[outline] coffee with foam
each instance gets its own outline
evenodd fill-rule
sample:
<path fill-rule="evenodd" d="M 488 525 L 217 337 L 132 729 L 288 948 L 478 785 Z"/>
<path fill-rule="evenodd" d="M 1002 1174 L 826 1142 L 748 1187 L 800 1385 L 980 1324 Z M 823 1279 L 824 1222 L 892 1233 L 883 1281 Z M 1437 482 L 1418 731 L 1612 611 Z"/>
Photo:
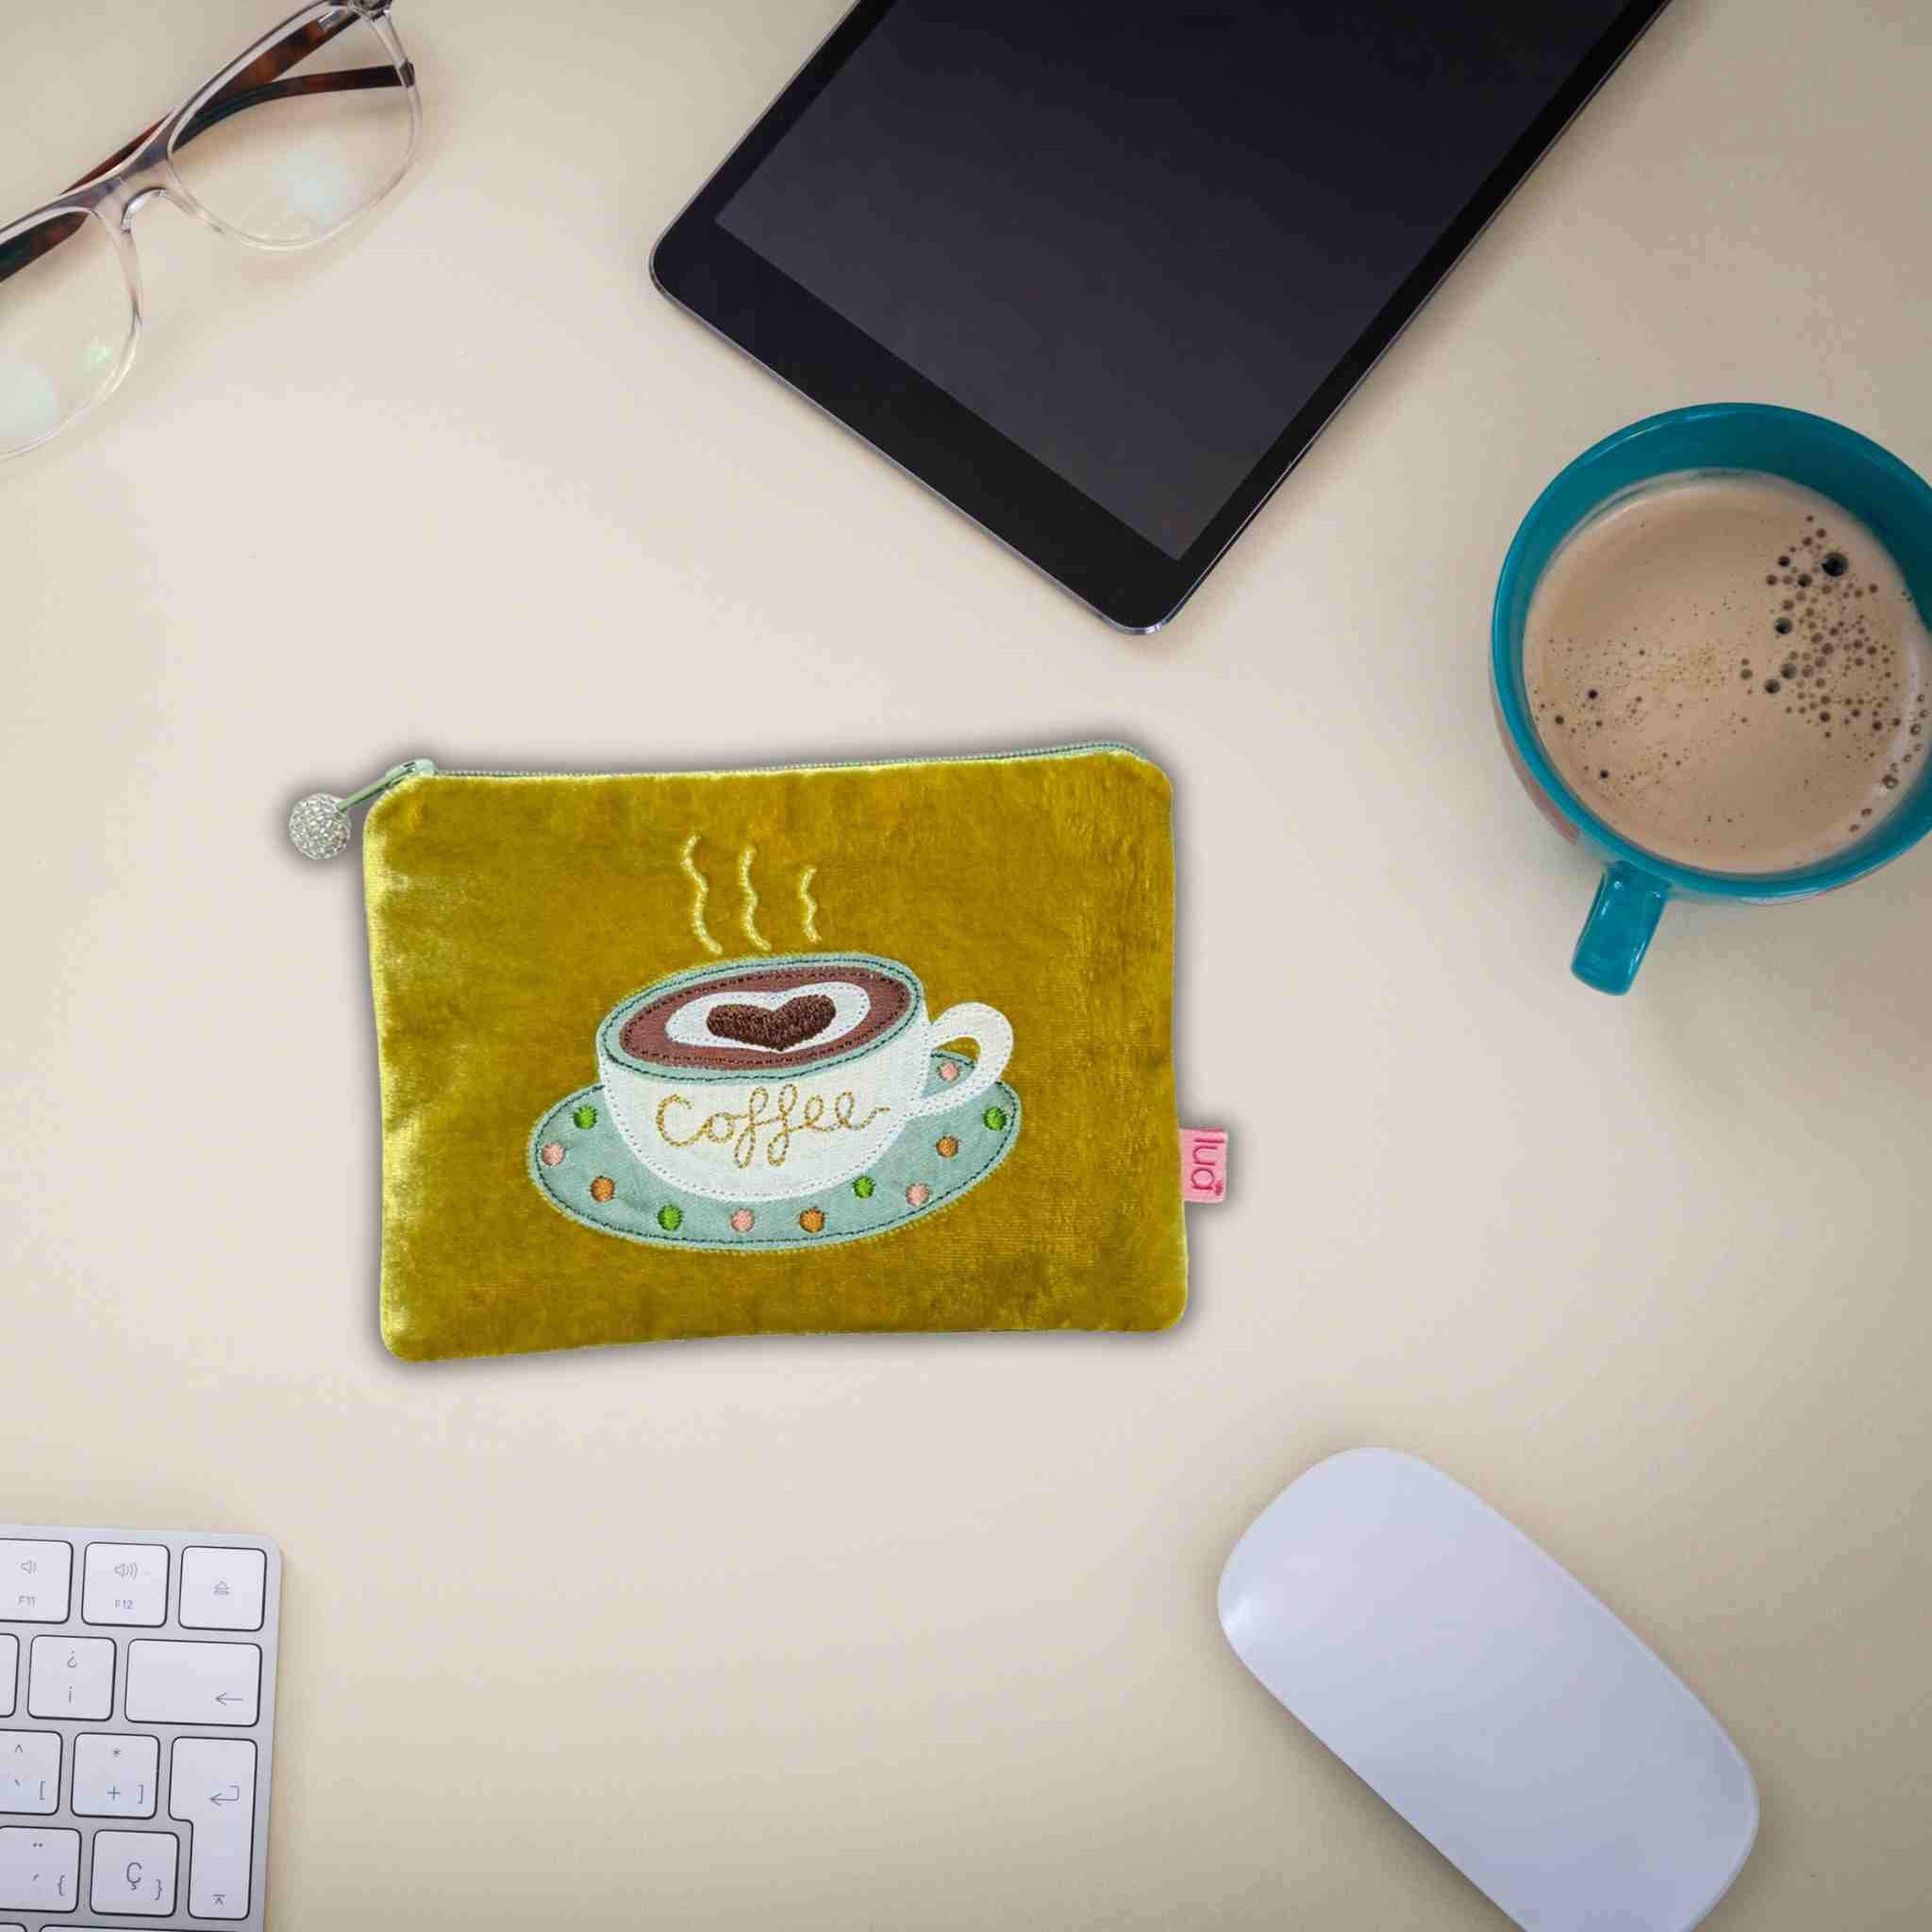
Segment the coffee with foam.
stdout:
<path fill-rule="evenodd" d="M 1537 584 L 1525 629 L 1522 671 L 1538 738 L 1566 783 L 1594 814 L 1632 843 L 1679 864 L 1728 874 L 1769 874 L 1810 866 L 1847 849 L 1879 826 L 1923 773 L 1932 694 L 1932 641 L 1897 565 L 1876 538 L 1833 502 L 1781 479 L 1752 473 L 1712 472 L 1667 477 L 1607 507 L 1566 540 Z"/>
<path fill-rule="evenodd" d="M 640 1007 L 621 1030 L 622 1047 L 641 1061 L 674 1069 L 785 1073 L 855 1052 L 891 1028 L 913 1004 L 909 990 L 891 974 L 852 961 L 833 968 L 813 961 L 768 967 L 747 964 L 677 987 Z"/>

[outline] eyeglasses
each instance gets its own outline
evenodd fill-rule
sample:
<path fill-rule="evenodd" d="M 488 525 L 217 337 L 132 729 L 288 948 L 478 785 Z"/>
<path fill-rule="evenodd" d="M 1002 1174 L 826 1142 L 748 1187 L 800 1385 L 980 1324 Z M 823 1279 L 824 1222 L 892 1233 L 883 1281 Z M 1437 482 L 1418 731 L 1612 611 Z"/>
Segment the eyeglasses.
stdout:
<path fill-rule="evenodd" d="M 375 205 L 407 173 L 420 135 L 421 110 L 413 69 L 389 18 L 391 0 L 332 0 L 306 7 L 265 36 L 175 111 L 92 170 L 61 196 L 0 230 L 0 458 L 24 453 L 51 438 L 114 392 L 134 362 L 143 318 L 132 223 L 137 212 L 157 194 L 225 235 L 267 251 L 299 250 L 326 241 Z"/>

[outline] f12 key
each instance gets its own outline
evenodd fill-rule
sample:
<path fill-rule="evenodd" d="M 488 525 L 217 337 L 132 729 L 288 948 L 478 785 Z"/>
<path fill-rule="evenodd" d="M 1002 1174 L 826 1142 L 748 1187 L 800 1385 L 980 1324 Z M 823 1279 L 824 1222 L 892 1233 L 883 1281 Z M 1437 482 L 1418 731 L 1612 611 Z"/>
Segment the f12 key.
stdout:
<path fill-rule="evenodd" d="M 91 1920 L 157 1928 L 225 1926 L 258 1932 L 263 1925 L 281 1573 L 279 1551 L 266 1538 L 216 1533 L 0 1524 L 0 1932 L 53 1922 L 87 1932 Z"/>

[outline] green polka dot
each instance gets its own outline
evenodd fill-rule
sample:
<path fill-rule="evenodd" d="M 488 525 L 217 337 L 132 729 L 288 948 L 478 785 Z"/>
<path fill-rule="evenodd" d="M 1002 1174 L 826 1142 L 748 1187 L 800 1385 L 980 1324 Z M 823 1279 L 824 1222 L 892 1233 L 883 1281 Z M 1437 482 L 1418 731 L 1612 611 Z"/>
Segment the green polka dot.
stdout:
<path fill-rule="evenodd" d="M 982 1116 L 983 1123 L 988 1128 L 996 1132 L 1004 1129 L 1008 1123 L 1008 1117 L 1002 1109 L 996 1107 L 986 1108 Z"/>
<path fill-rule="evenodd" d="M 675 1232 L 680 1226 L 684 1217 L 681 1209 L 673 1204 L 668 1204 L 659 1208 L 656 1217 L 658 1226 L 666 1232 Z"/>
<path fill-rule="evenodd" d="M 598 1119 L 597 1109 L 588 1105 L 577 1107 L 572 1116 L 574 1124 L 580 1130 L 589 1130 L 596 1125 Z"/>
<path fill-rule="evenodd" d="M 853 1191 L 856 1196 L 860 1199 L 870 1199 L 875 1191 L 875 1183 L 870 1175 L 861 1175 L 852 1183 Z"/>

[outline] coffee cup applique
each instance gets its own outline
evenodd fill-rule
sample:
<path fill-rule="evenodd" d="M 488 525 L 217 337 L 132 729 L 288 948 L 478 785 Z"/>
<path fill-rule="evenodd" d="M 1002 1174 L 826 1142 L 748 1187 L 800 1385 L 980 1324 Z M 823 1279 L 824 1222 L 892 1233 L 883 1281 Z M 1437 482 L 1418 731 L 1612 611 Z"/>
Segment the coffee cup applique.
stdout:
<path fill-rule="evenodd" d="M 599 1082 L 561 1100 L 539 1122 L 529 1143 L 529 1174 L 551 1204 L 589 1227 L 656 1245 L 754 1251 L 847 1241 L 885 1234 L 946 1208 L 997 1169 L 1019 1134 L 1020 1096 L 1003 1078 L 1014 1044 L 1011 1025 L 995 1008 L 969 1001 L 930 1017 L 921 981 L 901 962 L 868 955 L 816 953 L 726 959 L 665 978 L 620 1003 L 596 1030 Z M 970 1040 L 971 1056 L 947 1044 Z"/>

